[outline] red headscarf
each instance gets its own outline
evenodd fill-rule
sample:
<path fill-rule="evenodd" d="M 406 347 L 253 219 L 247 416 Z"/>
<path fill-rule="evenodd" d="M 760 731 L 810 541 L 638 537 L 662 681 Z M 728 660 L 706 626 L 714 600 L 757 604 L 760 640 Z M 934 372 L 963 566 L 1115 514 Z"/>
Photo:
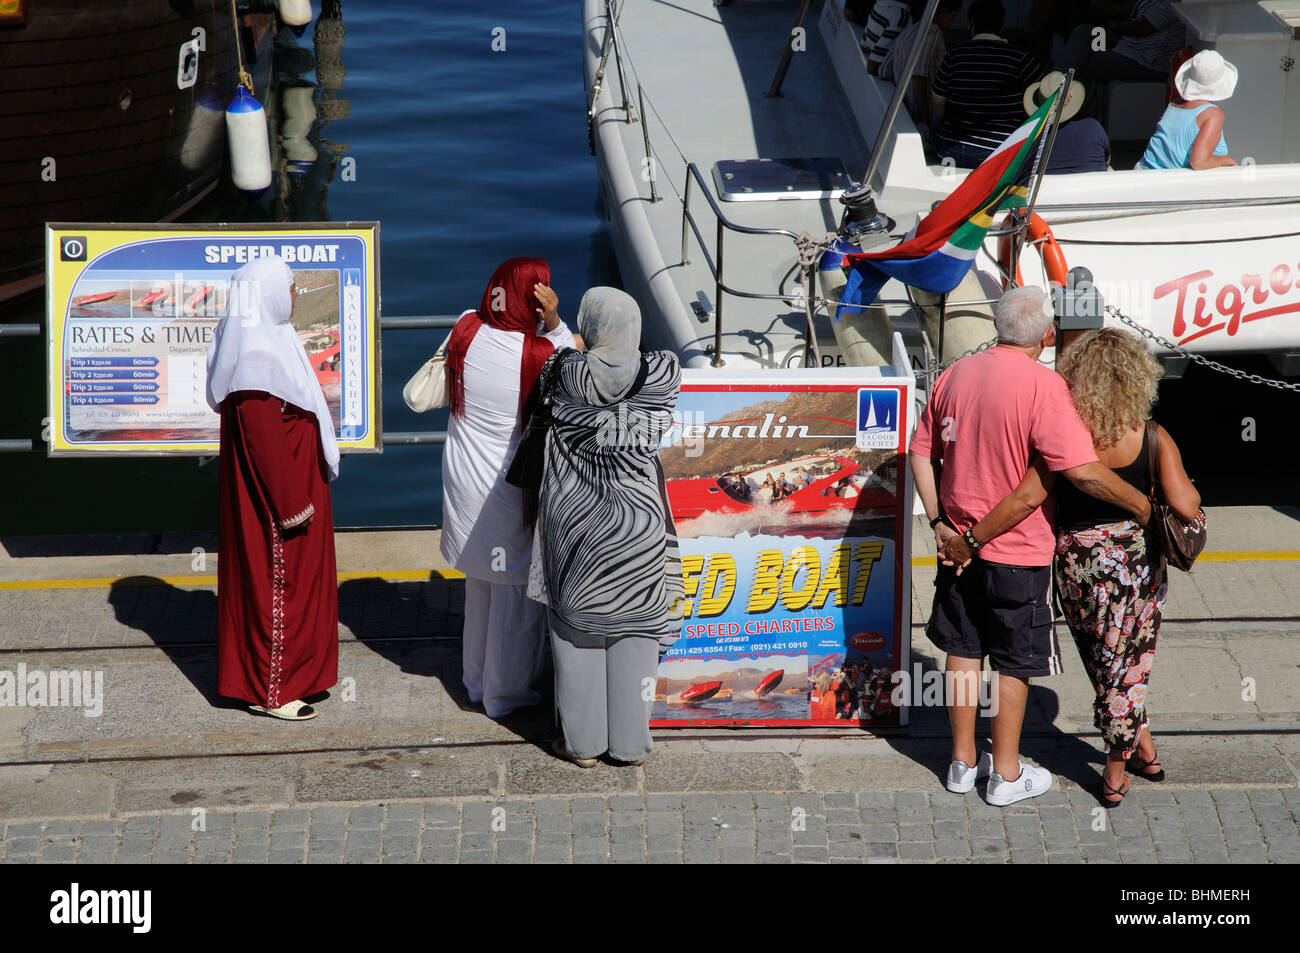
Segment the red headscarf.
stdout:
<path fill-rule="evenodd" d="M 520 371 L 520 407 L 522 411 L 544 364 L 555 350 L 551 341 L 536 334 L 539 304 L 534 293 L 534 284 L 550 284 L 550 268 L 544 259 L 520 257 L 507 260 L 496 269 L 484 292 L 477 312 L 466 312 L 454 327 L 448 344 L 446 362 L 450 392 L 450 407 L 452 415 L 461 416 L 464 408 L 464 370 L 466 353 L 480 327 L 485 324 L 497 329 L 524 334 L 524 341 Z"/>

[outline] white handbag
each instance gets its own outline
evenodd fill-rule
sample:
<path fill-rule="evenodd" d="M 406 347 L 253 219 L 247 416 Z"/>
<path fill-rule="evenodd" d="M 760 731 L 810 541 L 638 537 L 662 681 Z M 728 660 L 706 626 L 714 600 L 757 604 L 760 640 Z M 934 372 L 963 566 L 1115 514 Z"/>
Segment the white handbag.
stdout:
<path fill-rule="evenodd" d="M 414 411 L 420 413 L 449 406 L 449 396 L 446 377 L 446 350 L 450 337 L 450 333 L 429 360 L 412 376 L 403 389 L 403 397 L 407 405 Z"/>

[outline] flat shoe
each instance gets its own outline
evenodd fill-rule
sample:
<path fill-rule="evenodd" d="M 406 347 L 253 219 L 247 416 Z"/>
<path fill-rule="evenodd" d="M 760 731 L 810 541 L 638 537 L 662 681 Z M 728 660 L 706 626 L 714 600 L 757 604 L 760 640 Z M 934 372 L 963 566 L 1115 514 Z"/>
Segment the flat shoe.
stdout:
<path fill-rule="evenodd" d="M 314 708 L 300 700 L 295 700 L 277 708 L 269 708 L 252 704 L 248 706 L 250 712 L 261 714 L 285 720 L 297 721 L 313 719 L 318 714 Z"/>
<path fill-rule="evenodd" d="M 554 754 L 563 759 L 568 760 L 583 768 L 592 768 L 596 766 L 598 762 L 597 758 L 581 758 L 574 755 L 568 750 L 563 739 L 556 739 L 553 743 L 551 747 Z"/>
<path fill-rule="evenodd" d="M 1125 770 L 1132 774 L 1152 782 L 1160 782 L 1165 780 L 1166 774 L 1162 767 L 1155 773 L 1147 773 L 1145 769 L 1154 766 L 1161 766 L 1158 756 L 1150 762 L 1142 759 L 1134 752 L 1126 761 Z"/>

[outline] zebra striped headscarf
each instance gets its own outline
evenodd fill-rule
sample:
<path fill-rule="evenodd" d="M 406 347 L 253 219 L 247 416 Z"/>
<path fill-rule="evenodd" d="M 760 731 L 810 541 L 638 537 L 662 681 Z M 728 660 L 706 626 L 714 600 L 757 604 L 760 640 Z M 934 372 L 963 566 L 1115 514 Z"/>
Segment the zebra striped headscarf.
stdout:
<path fill-rule="evenodd" d="M 588 289 L 581 300 L 577 317 L 578 330 L 584 341 L 587 367 L 595 393 L 592 404 L 616 404 L 627 395 L 640 370 L 641 356 L 639 349 L 641 322 L 639 307 L 631 296 L 615 288 L 600 286 Z"/>

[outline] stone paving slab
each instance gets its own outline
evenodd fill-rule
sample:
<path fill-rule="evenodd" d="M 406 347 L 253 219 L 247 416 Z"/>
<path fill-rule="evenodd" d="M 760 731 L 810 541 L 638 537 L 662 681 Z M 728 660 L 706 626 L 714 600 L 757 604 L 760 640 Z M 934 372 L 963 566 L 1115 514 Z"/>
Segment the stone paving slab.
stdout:
<path fill-rule="evenodd" d="M 689 796 L 662 804 L 652 795 L 389 803 L 385 805 L 172 813 L 123 819 L 10 823 L 0 833 L 0 863 L 474 863 L 775 863 L 841 861 L 883 863 L 1105 863 L 1207 861 L 1234 863 L 1298 863 L 1300 856 L 1295 797 L 1276 792 L 1170 793 L 1137 782 L 1122 807 L 1103 811 L 1092 798 L 1056 790 L 1005 809 L 991 809 L 975 795 L 851 793 L 835 799 L 774 794 L 758 799 Z"/>
<path fill-rule="evenodd" d="M 215 590 L 211 534 L 0 540 L 0 581 L 130 577 L 129 581 L 61 589 L 0 587 L 0 668 L 75 669 L 104 676 L 103 709 L 91 717 L 75 706 L 0 709 L 0 862 L 668 862 L 1297 862 L 1300 750 L 1300 687 L 1294 638 L 1300 600 L 1300 561 L 1208 562 L 1175 582 L 1152 685 L 1153 726 L 1170 780 L 1159 786 L 1139 782 L 1120 810 L 1102 812 L 1091 792 L 1103 760 L 1089 719 L 1090 690 L 1067 642 L 1065 674 L 1033 683 L 1023 753 L 1055 774 L 1055 791 L 1004 810 L 942 791 L 948 732 L 943 709 L 917 708 L 904 732 L 658 730 L 656 751 L 640 769 L 602 764 L 589 772 L 556 760 L 546 748 L 556 732 L 549 702 L 499 723 L 469 703 L 460 684 L 459 649 L 463 585 L 439 563 L 436 532 L 339 533 L 341 678 L 313 722 L 294 724 L 253 717 L 215 697 Z M 1289 549 L 1297 544 L 1295 513 L 1238 507 L 1212 516 L 1213 549 Z M 926 670 L 943 666 L 944 658 L 915 627 L 912 659 Z M 928 614 L 927 567 L 914 569 L 914 619 Z M 929 535 L 917 531 L 913 554 L 922 555 Z"/>
<path fill-rule="evenodd" d="M 421 745 L 439 738 L 478 743 L 514 741 L 520 732 L 535 734 L 555 725 L 549 701 L 500 723 L 485 718 L 480 708 L 469 703 L 460 680 L 460 650 L 457 641 L 390 641 L 346 642 L 340 646 L 340 682 L 318 706 L 322 716 L 306 725 L 255 717 L 215 693 L 216 657 L 213 647 L 119 648 L 68 653 L 51 651 L 0 653 L 0 668 L 15 671 L 20 663 L 30 671 L 77 670 L 88 682 L 102 676 L 103 696 L 96 707 L 0 707 L 0 763 L 77 761 L 92 758 L 211 756 L 217 754 Z M 1294 635 L 1281 626 L 1239 628 L 1222 636 L 1171 624 L 1164 631 L 1152 681 L 1150 708 L 1155 732 L 1165 724 L 1221 722 L 1224 729 L 1300 722 L 1300 691 Z M 1032 682 L 1026 720 L 1027 730 L 1091 734 L 1091 689 L 1076 658 L 1066 655 L 1064 674 Z M 946 732 L 946 714 L 942 708 L 913 708 L 911 732 Z M 945 658 L 920 634 L 913 641 L 913 669 L 941 669 Z M 662 732 L 664 737 L 681 734 L 675 729 Z"/>
<path fill-rule="evenodd" d="M 339 751 L 326 755 L 298 752 L 184 759 L 162 758 L 0 766 L 0 822 L 157 814 L 182 809 L 229 812 L 264 806 L 304 808 L 325 803 L 383 803 L 394 800 L 428 801 L 451 799 L 623 797 L 687 801 L 730 797 L 758 799 L 771 794 L 841 799 L 866 792 L 921 797 L 941 789 L 948 756 L 947 738 L 807 737 L 686 737 L 670 733 L 640 768 L 602 763 L 588 771 L 556 759 L 548 750 L 553 731 L 509 743 L 463 744 L 455 742 L 412 748 Z M 1159 788 L 1169 796 L 1224 791 L 1272 792 L 1279 799 L 1297 790 L 1296 765 L 1300 765 L 1300 731 L 1290 729 L 1278 734 L 1215 735 L 1188 725 L 1188 733 L 1157 736 L 1168 779 Z M 1051 771 L 1058 789 L 1087 799 L 1097 786 L 1104 755 L 1093 740 L 1058 734 L 1025 736 L 1023 755 Z"/>

